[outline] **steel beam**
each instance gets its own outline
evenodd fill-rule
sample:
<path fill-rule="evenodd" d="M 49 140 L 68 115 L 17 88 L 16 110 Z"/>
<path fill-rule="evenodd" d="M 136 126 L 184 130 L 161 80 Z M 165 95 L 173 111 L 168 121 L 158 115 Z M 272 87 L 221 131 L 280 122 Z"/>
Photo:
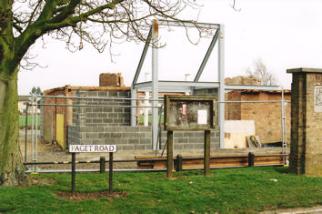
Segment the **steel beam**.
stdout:
<path fill-rule="evenodd" d="M 136 84 L 142 68 L 146 55 L 148 51 L 149 46 L 151 41 L 152 35 L 152 27 L 150 27 L 150 30 L 146 40 L 144 48 L 138 65 L 132 82 L 132 86 L 133 88 L 135 84 Z"/>
<path fill-rule="evenodd" d="M 188 21 L 183 21 L 165 20 L 158 20 L 159 25 L 164 26 L 170 26 L 181 27 L 198 28 L 213 29 L 217 29 L 221 26 L 219 24 L 209 23 L 202 22 Z"/>
<path fill-rule="evenodd" d="M 191 87 L 202 88 L 218 88 L 219 86 L 219 82 L 202 82 L 182 81 L 159 81 L 158 84 L 159 90 L 163 92 L 165 92 L 163 90 L 171 89 L 175 89 L 176 91 L 189 90 L 191 91 Z M 145 82 L 137 83 L 135 86 L 136 89 L 147 89 L 152 87 L 152 83 L 150 80 L 149 82 Z"/>
<path fill-rule="evenodd" d="M 217 30 L 210 44 L 204 57 L 202 62 L 194 79 L 194 82 L 198 82 L 202 73 L 203 73 L 203 71 L 208 61 L 210 56 L 217 41 L 219 33 L 219 30 Z"/>

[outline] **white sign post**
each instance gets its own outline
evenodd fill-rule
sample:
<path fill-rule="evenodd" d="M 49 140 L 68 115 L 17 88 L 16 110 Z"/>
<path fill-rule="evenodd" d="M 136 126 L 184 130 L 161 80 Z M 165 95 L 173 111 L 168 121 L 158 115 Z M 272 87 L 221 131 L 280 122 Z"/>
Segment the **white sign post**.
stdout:
<path fill-rule="evenodd" d="M 113 166 L 113 153 L 116 152 L 116 145 L 69 145 L 69 152 L 71 153 L 72 157 L 72 171 L 71 175 L 72 175 L 72 186 L 71 190 L 73 194 L 74 193 L 76 188 L 75 189 L 76 179 L 76 153 L 109 153 L 109 193 L 111 194 L 113 190 L 112 186 Z"/>

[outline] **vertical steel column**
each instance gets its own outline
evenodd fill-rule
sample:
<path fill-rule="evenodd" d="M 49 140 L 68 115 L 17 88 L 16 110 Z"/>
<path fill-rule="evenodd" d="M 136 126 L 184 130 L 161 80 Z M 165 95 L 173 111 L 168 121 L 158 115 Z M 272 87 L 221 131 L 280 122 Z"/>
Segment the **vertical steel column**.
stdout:
<path fill-rule="evenodd" d="M 136 104 L 137 99 L 137 89 L 134 88 L 134 86 L 132 86 L 131 91 L 131 126 L 134 127 L 136 126 L 136 115 L 137 107 L 136 109 L 137 103 Z"/>
<path fill-rule="evenodd" d="M 158 33 L 159 29 L 158 28 L 158 23 L 156 19 L 154 21 L 153 19 L 152 36 L 152 146 L 153 150 L 158 150 L 158 144 L 157 146 L 158 140 L 158 90 Z"/>
<path fill-rule="evenodd" d="M 224 123 L 225 117 L 224 119 L 225 111 L 225 102 L 224 104 L 225 98 L 225 90 L 224 75 L 225 77 L 224 68 L 224 27 L 221 23 L 219 30 L 218 51 L 218 79 L 219 83 L 218 94 L 219 107 L 218 116 L 218 121 L 220 132 L 219 136 L 220 148 L 224 148 Z"/>

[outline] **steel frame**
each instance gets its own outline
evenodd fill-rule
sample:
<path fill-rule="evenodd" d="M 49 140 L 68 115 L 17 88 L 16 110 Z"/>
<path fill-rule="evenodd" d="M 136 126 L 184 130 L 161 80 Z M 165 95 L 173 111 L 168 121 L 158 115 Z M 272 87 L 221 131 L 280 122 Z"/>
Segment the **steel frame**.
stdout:
<path fill-rule="evenodd" d="M 224 30 L 224 25 L 220 24 L 193 22 L 183 22 L 163 20 L 154 20 L 153 24 L 150 28 L 143 51 L 132 82 L 131 90 L 132 106 L 136 105 L 135 99 L 138 90 L 152 91 L 152 142 L 152 146 L 153 150 L 158 150 L 157 140 L 158 130 L 158 112 L 156 107 L 157 105 L 158 93 L 159 91 L 166 92 L 190 92 L 194 89 L 199 88 L 218 88 L 218 101 L 219 105 L 218 116 L 219 136 L 220 148 L 224 148 L 224 131 L 225 99 L 224 95 L 226 90 L 240 90 L 244 89 L 249 90 L 272 90 L 279 89 L 279 86 L 247 86 L 243 85 L 229 86 L 224 83 L 225 76 L 224 59 L 224 41 L 225 37 Z M 193 81 L 158 81 L 158 45 L 157 47 L 158 40 L 158 25 L 164 26 L 183 27 L 187 28 L 194 27 L 216 30 L 216 31 L 201 63 Z M 218 82 L 199 82 L 199 80 L 215 46 L 218 42 Z M 140 74 L 149 46 L 152 46 L 152 81 L 137 83 Z M 132 108 L 131 125 L 136 127 L 136 115 L 135 108 Z"/>

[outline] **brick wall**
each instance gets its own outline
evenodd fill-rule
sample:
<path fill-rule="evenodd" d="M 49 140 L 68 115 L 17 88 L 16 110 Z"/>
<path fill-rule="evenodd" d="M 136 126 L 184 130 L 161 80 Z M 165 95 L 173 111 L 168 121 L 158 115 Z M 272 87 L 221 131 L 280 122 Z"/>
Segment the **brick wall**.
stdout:
<path fill-rule="evenodd" d="M 226 103 L 225 108 L 225 120 L 241 120 L 241 103 L 239 102 L 235 102 L 237 103 Z M 238 91 L 232 91 L 230 92 L 225 94 L 225 100 L 230 101 L 240 101 L 241 99 L 241 93 Z"/>
<path fill-rule="evenodd" d="M 293 73 L 292 84 L 292 125 L 290 165 L 290 171 L 299 174 L 304 174 L 314 176 L 322 176 L 322 170 L 321 166 L 322 162 L 322 136 L 321 132 L 322 116 L 322 112 L 316 111 L 314 110 L 315 103 L 315 99 L 319 100 L 322 97 L 315 97 L 314 90 L 316 86 L 322 86 L 322 69 L 308 69 L 302 68 L 300 69 L 292 69 L 287 72 Z"/>
<path fill-rule="evenodd" d="M 255 133 L 259 136 L 262 143 L 276 142 L 281 141 L 282 137 L 281 124 L 281 102 L 275 102 L 281 100 L 281 91 L 274 91 L 268 92 L 262 91 L 250 90 L 248 91 L 232 91 L 226 94 L 226 100 L 231 101 L 241 101 L 236 103 L 226 103 L 225 108 L 225 120 L 255 120 Z M 291 118 L 290 116 L 291 106 L 289 101 L 285 106 L 286 122 L 285 139 L 287 143 L 290 143 L 290 122 Z M 284 100 L 290 101 L 290 94 L 288 91 L 284 96 Z M 269 102 L 261 103 L 255 101 L 271 101 L 271 103 Z M 254 101 L 253 103 L 248 101 Z"/>
<path fill-rule="evenodd" d="M 225 120 L 255 120 L 256 134 L 259 136 L 262 143 L 275 142 L 281 141 L 282 134 L 281 129 L 281 103 L 247 103 L 242 101 L 272 101 L 281 100 L 281 91 L 274 91 L 268 92 L 262 91 L 250 90 L 248 91 L 231 91 L 225 94 L 225 101 L 239 101 L 241 102 L 231 103 L 227 102 L 225 105 Z M 290 116 L 291 106 L 288 102 L 285 107 L 286 117 L 286 128 L 285 132 L 286 142 L 290 144 Z M 199 89 L 194 91 L 193 95 L 204 95 L 217 96 L 217 89 Z M 285 95 L 285 100 L 290 101 L 290 94 L 288 91 Z"/>
<path fill-rule="evenodd" d="M 281 104 L 276 102 L 272 103 L 241 103 L 241 120 L 255 120 L 255 133 L 259 136 L 262 143 L 276 142 L 281 141 L 282 137 L 281 124 Z M 259 101 L 263 100 L 267 101 L 271 100 L 272 101 L 281 100 L 281 93 L 269 93 L 261 92 L 259 93 L 243 93 L 241 96 L 241 101 Z M 289 102 L 285 107 L 286 119 L 286 128 L 285 139 L 287 143 L 290 143 L 290 108 L 291 106 Z M 285 95 L 285 100 L 290 101 L 290 95 L 289 93 Z"/>

